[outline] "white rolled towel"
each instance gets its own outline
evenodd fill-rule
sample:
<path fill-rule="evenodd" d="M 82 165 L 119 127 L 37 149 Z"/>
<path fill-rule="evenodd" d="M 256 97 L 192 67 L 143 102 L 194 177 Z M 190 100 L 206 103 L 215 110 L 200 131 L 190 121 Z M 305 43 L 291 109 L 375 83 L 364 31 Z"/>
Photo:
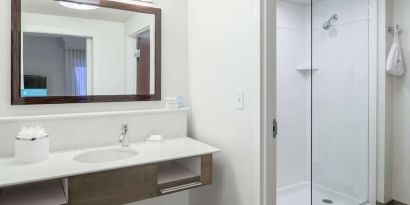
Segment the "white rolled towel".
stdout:
<path fill-rule="evenodd" d="M 401 76 L 405 73 L 404 68 L 404 63 L 402 54 L 401 49 L 399 37 L 399 29 L 397 26 L 394 33 L 394 41 L 388 56 L 386 66 L 386 72 L 391 75 L 396 76 Z"/>

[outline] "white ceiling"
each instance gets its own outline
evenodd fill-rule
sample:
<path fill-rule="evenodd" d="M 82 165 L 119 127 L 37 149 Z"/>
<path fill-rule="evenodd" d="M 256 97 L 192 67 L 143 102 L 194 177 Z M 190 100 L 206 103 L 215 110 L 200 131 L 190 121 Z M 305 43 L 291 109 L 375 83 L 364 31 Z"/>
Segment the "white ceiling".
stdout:
<path fill-rule="evenodd" d="M 310 5 L 312 1 L 310 0 L 280 0 L 283 1 L 297 4 L 306 5 Z M 316 2 L 321 0 L 313 0 L 313 2 Z"/>
<path fill-rule="evenodd" d="M 100 8 L 93 10 L 87 10 L 87 11 L 71 9 L 61 6 L 58 1 L 52 0 L 22 0 L 22 12 L 38 13 L 43 14 L 55 15 L 72 17 L 93 19 L 98 20 L 112 21 L 119 22 L 125 22 L 130 18 L 136 15 L 138 13 L 128 11 L 118 10 L 106 8 Z M 148 15 L 147 13 L 143 15 Z"/>

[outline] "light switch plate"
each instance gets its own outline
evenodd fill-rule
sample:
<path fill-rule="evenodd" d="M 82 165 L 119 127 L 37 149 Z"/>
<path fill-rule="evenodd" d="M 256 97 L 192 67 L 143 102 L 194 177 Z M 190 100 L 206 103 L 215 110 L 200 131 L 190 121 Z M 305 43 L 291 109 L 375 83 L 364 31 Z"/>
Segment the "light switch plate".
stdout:
<path fill-rule="evenodd" d="M 243 110 L 245 109 L 244 98 L 244 92 L 243 90 L 239 90 L 235 92 L 235 96 L 236 108 L 238 110 Z"/>

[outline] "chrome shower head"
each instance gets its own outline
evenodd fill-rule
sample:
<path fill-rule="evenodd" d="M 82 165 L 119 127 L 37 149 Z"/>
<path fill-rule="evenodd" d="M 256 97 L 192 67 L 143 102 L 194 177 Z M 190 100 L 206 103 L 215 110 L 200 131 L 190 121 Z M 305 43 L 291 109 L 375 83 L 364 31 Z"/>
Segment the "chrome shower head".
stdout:
<path fill-rule="evenodd" d="M 326 21 L 323 25 L 323 29 L 328 30 L 330 30 L 333 26 L 334 28 L 334 24 L 339 18 L 339 16 L 337 14 L 333 14 L 328 21 Z"/>

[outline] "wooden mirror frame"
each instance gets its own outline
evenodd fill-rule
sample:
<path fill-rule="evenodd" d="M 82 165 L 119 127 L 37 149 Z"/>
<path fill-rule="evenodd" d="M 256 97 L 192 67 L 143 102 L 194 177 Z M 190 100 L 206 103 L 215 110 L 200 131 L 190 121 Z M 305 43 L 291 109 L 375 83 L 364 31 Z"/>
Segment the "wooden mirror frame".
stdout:
<path fill-rule="evenodd" d="M 21 97 L 21 17 L 21 0 L 11 0 L 11 105 L 18 105 L 49 104 L 78 103 L 114 102 L 146 101 L 161 101 L 161 17 L 161 9 L 157 8 L 149 7 L 138 5 L 123 3 L 106 0 L 59 0 L 62 1 L 80 3 L 102 7 L 136 12 L 149 14 L 153 14 L 155 17 L 155 94 L 151 95 L 101 95 L 79 96 L 59 96 L 37 97 Z"/>

